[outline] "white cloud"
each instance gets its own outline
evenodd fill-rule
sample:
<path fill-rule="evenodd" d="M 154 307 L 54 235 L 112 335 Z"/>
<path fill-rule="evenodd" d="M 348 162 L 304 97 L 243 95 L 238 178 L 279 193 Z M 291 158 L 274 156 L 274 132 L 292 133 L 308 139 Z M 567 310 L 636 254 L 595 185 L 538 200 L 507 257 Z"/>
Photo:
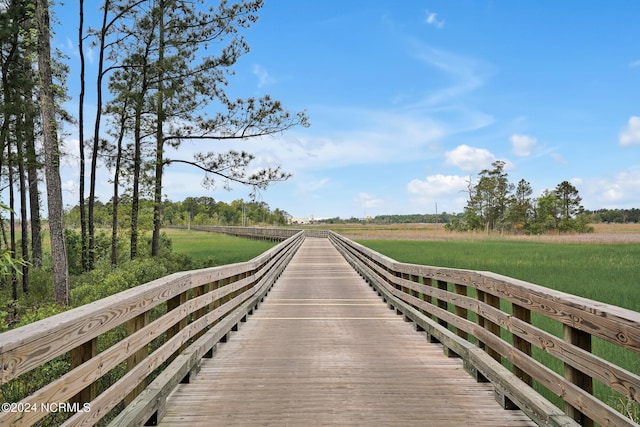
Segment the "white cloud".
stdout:
<path fill-rule="evenodd" d="M 452 52 L 434 48 L 417 40 L 412 40 L 410 47 L 410 54 L 418 60 L 441 71 L 454 82 L 452 85 L 436 91 L 424 99 L 421 103 L 428 106 L 440 105 L 449 101 L 455 100 L 459 101 L 460 97 L 483 86 L 487 75 L 491 67 L 484 62 L 471 57 L 457 54 Z"/>
<path fill-rule="evenodd" d="M 637 190 L 640 186 L 640 169 L 631 169 L 618 172 L 614 175 L 605 177 L 590 179 L 585 179 L 581 184 L 580 192 L 583 197 L 583 203 L 588 209 L 611 208 L 632 208 L 640 205 L 640 195 Z"/>
<path fill-rule="evenodd" d="M 494 155 L 486 149 L 467 146 L 468 145 L 460 145 L 454 149 L 445 153 L 445 164 L 458 167 L 467 172 L 478 172 L 483 169 L 487 168 L 497 159 Z"/>
<path fill-rule="evenodd" d="M 437 13 L 434 13 L 427 10 L 426 13 L 427 15 L 425 21 L 428 24 L 440 29 L 444 27 L 445 21 L 442 19 L 438 19 Z"/>
<path fill-rule="evenodd" d="M 566 164 L 568 163 L 566 159 L 561 155 L 557 153 L 554 152 L 550 154 L 551 158 L 557 163 L 562 164 Z"/>
<path fill-rule="evenodd" d="M 437 174 L 435 175 L 427 176 L 425 181 L 414 179 L 407 184 L 407 191 L 412 194 L 419 195 L 425 197 L 433 197 L 452 194 L 463 191 L 467 188 L 469 177 L 454 175 L 447 175 Z"/>
<path fill-rule="evenodd" d="M 302 182 L 298 184 L 298 189 L 305 193 L 314 192 L 326 187 L 330 180 L 329 178 L 321 178 L 323 179 Z"/>
<path fill-rule="evenodd" d="M 629 64 L 629 68 L 636 68 L 640 67 L 640 59 L 633 61 L 630 63 Z"/>
<path fill-rule="evenodd" d="M 619 141 L 620 145 L 624 146 L 636 144 L 640 144 L 640 116 L 632 116 L 629 120 L 627 126 L 620 134 Z"/>
<path fill-rule="evenodd" d="M 399 163 L 415 160 L 423 160 L 436 157 L 440 152 L 439 141 L 451 132 L 446 129 L 445 125 L 410 111 L 378 111 L 356 108 L 325 108 L 315 107 L 308 114 L 320 123 L 334 123 L 332 130 L 312 127 L 308 129 L 298 128 L 272 138 L 255 139 L 248 148 L 245 141 L 216 143 L 219 151 L 241 147 L 250 151 L 258 158 L 267 156 L 276 164 L 281 164 L 284 170 L 291 172 L 339 168 L 352 165 Z M 189 147 L 185 143 L 180 149 L 179 157 L 190 158 Z M 168 150 L 168 156 L 178 157 L 178 155 Z M 194 148 L 203 145 L 195 143 L 192 151 L 199 151 Z"/>
<path fill-rule="evenodd" d="M 526 135 L 517 134 L 513 134 L 510 138 L 512 145 L 512 149 L 514 154 L 521 157 L 530 156 L 533 150 L 537 144 L 537 138 Z"/>
<path fill-rule="evenodd" d="M 67 192 L 74 194 L 76 194 L 77 190 L 77 186 L 75 181 L 71 180 L 68 180 L 61 184 L 62 191 Z"/>
<path fill-rule="evenodd" d="M 252 73 L 258 78 L 258 88 L 262 88 L 264 86 L 273 84 L 277 81 L 268 73 L 268 71 L 260 65 L 254 64 L 252 69 Z"/>
<path fill-rule="evenodd" d="M 365 192 L 360 192 L 354 199 L 354 203 L 359 206 L 366 208 L 373 208 L 382 206 L 383 200 L 375 197 Z"/>
<path fill-rule="evenodd" d="M 414 179 L 407 184 L 407 191 L 411 196 L 410 203 L 422 211 L 430 212 L 434 212 L 437 203 L 439 212 L 462 212 L 467 201 L 468 194 L 466 193 L 470 177 L 455 175 L 447 175 L 437 174 L 428 176 L 424 180 Z"/>

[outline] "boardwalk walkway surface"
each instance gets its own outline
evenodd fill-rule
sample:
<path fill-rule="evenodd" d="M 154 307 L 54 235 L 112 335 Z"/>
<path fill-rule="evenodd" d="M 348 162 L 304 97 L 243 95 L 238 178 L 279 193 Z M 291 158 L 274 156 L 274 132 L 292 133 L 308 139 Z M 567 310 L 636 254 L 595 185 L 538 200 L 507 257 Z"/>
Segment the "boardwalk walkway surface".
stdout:
<path fill-rule="evenodd" d="M 520 411 L 503 410 L 494 399 L 492 386 L 487 383 L 478 383 L 465 372 L 459 359 L 447 358 L 439 345 L 430 343 L 384 303 L 345 261 L 327 239 L 307 238 L 262 305 L 227 343 L 221 344 L 213 359 L 204 359 L 201 371 L 190 383 L 179 385 L 167 401 L 167 409 L 160 426 L 300 426 L 319 425 L 342 426 L 356 425 L 367 426 L 529 426 L 536 425 Z"/>

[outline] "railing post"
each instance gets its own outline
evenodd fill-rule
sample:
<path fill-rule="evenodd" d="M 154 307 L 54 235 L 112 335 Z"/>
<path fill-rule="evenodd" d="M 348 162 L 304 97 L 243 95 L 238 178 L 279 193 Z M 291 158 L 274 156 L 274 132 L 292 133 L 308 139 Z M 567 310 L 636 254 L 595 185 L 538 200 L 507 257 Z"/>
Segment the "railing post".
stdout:
<path fill-rule="evenodd" d="M 218 281 L 218 289 L 223 288 L 233 281 L 233 277 L 228 277 Z M 229 295 L 219 298 L 215 303 L 216 307 L 220 307 L 230 299 Z M 221 337 L 220 342 L 224 343 L 228 341 L 229 337 L 229 333 L 228 333 Z M 218 320 L 213 323 L 214 325 L 220 321 L 220 317 Z"/>
<path fill-rule="evenodd" d="M 194 299 L 201 296 L 205 295 L 207 291 L 207 285 L 202 285 L 197 287 L 193 289 L 194 295 Z M 195 311 L 193 318 L 194 321 L 202 317 L 206 314 L 206 306 Z M 195 335 L 193 339 L 194 341 L 201 337 L 205 332 L 205 328 Z"/>
<path fill-rule="evenodd" d="M 97 353 L 97 338 L 94 338 L 70 351 L 70 368 L 72 370 L 94 357 Z M 71 397 L 70 402 L 83 404 L 92 401 L 96 396 L 96 383 L 92 382 L 72 398 Z"/>
<path fill-rule="evenodd" d="M 564 341 L 584 350 L 590 352 L 592 351 L 592 344 L 591 335 L 585 332 L 565 324 L 563 328 Z M 593 382 L 592 378 L 565 362 L 564 367 L 564 375 L 567 380 L 581 388 L 590 394 L 593 394 Z M 565 412 L 582 426 L 593 427 L 594 422 L 578 409 L 565 402 Z"/>
<path fill-rule="evenodd" d="M 524 353 L 530 358 L 532 354 L 532 344 L 526 340 L 513 333 L 513 346 L 520 351 Z M 512 304 L 512 313 L 514 317 L 529 324 L 531 323 L 531 311 L 528 309 L 516 304 Z M 529 386 L 533 385 L 532 377 L 516 366 L 514 366 L 514 374 Z"/>
<path fill-rule="evenodd" d="M 500 307 L 500 298 L 486 292 L 477 289 L 477 297 L 479 301 L 499 309 Z M 478 324 L 485 329 L 496 336 L 500 336 L 500 329 L 499 325 L 486 319 L 478 313 Z M 487 353 L 497 361 L 501 363 L 502 359 L 500 354 L 483 342 L 480 342 L 480 348 L 484 349 Z"/>
<path fill-rule="evenodd" d="M 456 305 L 455 308 L 455 314 L 460 317 L 466 320 L 468 317 L 468 310 L 460 306 Z M 463 296 L 467 296 L 467 286 L 459 284 L 454 284 L 454 289 L 456 294 Z M 462 338 L 468 341 L 468 333 L 461 329 L 456 328 L 456 334 Z"/>
<path fill-rule="evenodd" d="M 422 300 L 426 302 L 431 303 L 431 298 L 428 294 L 422 293 Z M 430 279 L 426 277 L 422 277 L 422 284 L 426 286 L 429 282 Z M 423 309 L 421 312 L 431 319 L 434 318 L 427 312 L 428 311 Z"/>
<path fill-rule="evenodd" d="M 149 312 L 147 311 L 135 317 L 127 322 L 128 335 L 131 335 L 141 329 L 149 323 Z M 127 372 L 131 370 L 148 356 L 148 346 L 145 346 L 127 358 L 126 364 L 127 366 Z M 125 398 L 125 405 L 129 405 L 146 387 L 146 381 L 143 381 L 134 388 Z"/>
<path fill-rule="evenodd" d="M 439 290 L 445 290 L 445 292 L 448 288 L 448 284 L 446 281 L 438 280 L 437 280 L 435 284 Z M 442 309 L 444 310 L 448 310 L 448 306 L 447 301 L 439 299 L 437 299 L 437 306 Z M 438 323 L 445 328 L 448 328 L 448 322 L 440 318 L 438 318 Z"/>
<path fill-rule="evenodd" d="M 187 299 L 187 292 L 182 292 L 167 301 L 167 313 L 174 310 L 178 309 L 182 304 L 186 303 Z M 187 318 L 183 318 L 172 327 L 167 330 L 167 334 L 166 339 L 168 340 L 179 333 L 180 330 L 184 329 L 187 325 Z M 172 355 L 168 358 L 167 362 L 169 363 L 174 360 L 176 356 L 186 348 L 186 342 Z"/>
<path fill-rule="evenodd" d="M 417 284 L 418 284 L 420 280 L 420 277 L 416 275 L 410 274 L 408 279 Z M 418 298 L 420 297 L 420 293 L 419 291 L 414 289 L 414 290 L 411 291 L 411 295 L 416 298 Z"/>

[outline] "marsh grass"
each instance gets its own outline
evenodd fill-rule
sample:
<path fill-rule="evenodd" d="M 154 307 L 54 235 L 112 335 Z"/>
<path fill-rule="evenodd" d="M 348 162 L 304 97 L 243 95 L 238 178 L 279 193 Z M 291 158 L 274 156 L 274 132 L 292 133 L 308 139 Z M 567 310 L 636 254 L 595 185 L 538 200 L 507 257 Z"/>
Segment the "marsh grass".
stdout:
<path fill-rule="evenodd" d="M 188 255 L 195 261 L 201 262 L 210 261 L 209 266 L 214 266 L 247 261 L 275 246 L 277 242 L 265 240 L 255 240 L 216 233 L 210 233 L 201 231 L 181 229 L 165 229 L 163 230 L 172 241 L 172 247 L 174 252 Z"/>
<path fill-rule="evenodd" d="M 640 244 L 610 244 L 606 245 L 584 244 L 571 244 L 511 241 L 405 241 L 383 240 L 360 240 L 362 244 L 399 261 L 425 265 L 494 272 L 564 292 L 638 311 L 640 311 Z"/>

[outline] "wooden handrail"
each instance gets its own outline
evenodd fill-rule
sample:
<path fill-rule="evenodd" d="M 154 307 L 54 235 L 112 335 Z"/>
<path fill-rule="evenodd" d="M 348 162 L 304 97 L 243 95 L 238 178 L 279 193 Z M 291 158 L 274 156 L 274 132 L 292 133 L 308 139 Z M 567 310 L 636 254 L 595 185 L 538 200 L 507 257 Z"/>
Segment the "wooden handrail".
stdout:
<path fill-rule="evenodd" d="M 247 262 L 173 274 L 97 301 L 13 330 L 0 334 L 0 383 L 4 384 L 58 357 L 69 354 L 72 365 L 67 372 L 14 405 L 16 410 L 0 411 L 0 425 L 32 425 L 67 402 L 73 402 L 73 415 L 66 421 L 66 425 L 94 424 L 124 400 L 125 404 L 136 401 L 137 397 L 145 388 L 148 378 L 156 369 L 172 363 L 195 343 L 199 343 L 198 354 L 207 354 L 215 345 L 213 338 L 221 339 L 255 308 L 275 281 L 304 239 L 304 234 L 299 232 L 273 248 Z M 127 325 L 128 332 L 126 337 L 100 353 L 96 352 L 96 339 L 123 325 Z M 95 382 L 114 368 L 126 361 L 127 373 L 97 395 Z M 165 313 L 152 318 L 151 314 L 154 307 Z M 189 371 L 198 360 L 190 361 Z"/>
<path fill-rule="evenodd" d="M 279 228 L 252 226 L 253 227 L 231 226 L 218 226 L 198 225 L 184 226 L 181 225 L 177 226 L 171 226 L 168 228 L 184 229 L 188 229 L 226 234 L 234 236 L 244 237 L 252 239 L 282 241 L 296 234 L 303 230 L 306 237 L 321 238 L 327 238 L 330 231 L 322 229 L 308 229 L 302 230 L 294 228 Z"/>
<path fill-rule="evenodd" d="M 191 225 L 192 226 L 171 226 L 168 228 L 188 229 L 226 234 L 234 236 L 252 238 L 250 239 L 281 241 L 286 239 L 300 232 L 300 229 L 288 228 L 259 227 L 223 226 Z"/>
<path fill-rule="evenodd" d="M 566 418 L 581 425 L 639 425 L 593 395 L 593 379 L 634 402 L 640 402 L 640 376 L 591 353 L 591 338 L 595 337 L 640 356 L 640 313 L 558 291 L 493 273 L 401 263 L 334 233 L 328 236 L 339 250 L 391 306 L 443 344 L 445 352 L 462 357 L 468 370 L 480 379 L 491 379 L 500 395 L 498 400 L 506 407 L 516 405 L 540 424 L 558 424 L 565 418 L 547 405 L 541 403 L 541 398 L 531 386 L 536 382 L 548 389 L 565 403 Z M 564 335 L 558 337 L 532 324 L 531 312 L 562 325 Z M 531 356 L 534 346 L 561 361 L 565 372 L 555 372 Z M 480 349 L 502 368 L 481 358 L 474 349 Z M 504 330 L 513 336 L 512 342 L 502 337 Z M 453 291 L 447 290 L 450 283 Z"/>

